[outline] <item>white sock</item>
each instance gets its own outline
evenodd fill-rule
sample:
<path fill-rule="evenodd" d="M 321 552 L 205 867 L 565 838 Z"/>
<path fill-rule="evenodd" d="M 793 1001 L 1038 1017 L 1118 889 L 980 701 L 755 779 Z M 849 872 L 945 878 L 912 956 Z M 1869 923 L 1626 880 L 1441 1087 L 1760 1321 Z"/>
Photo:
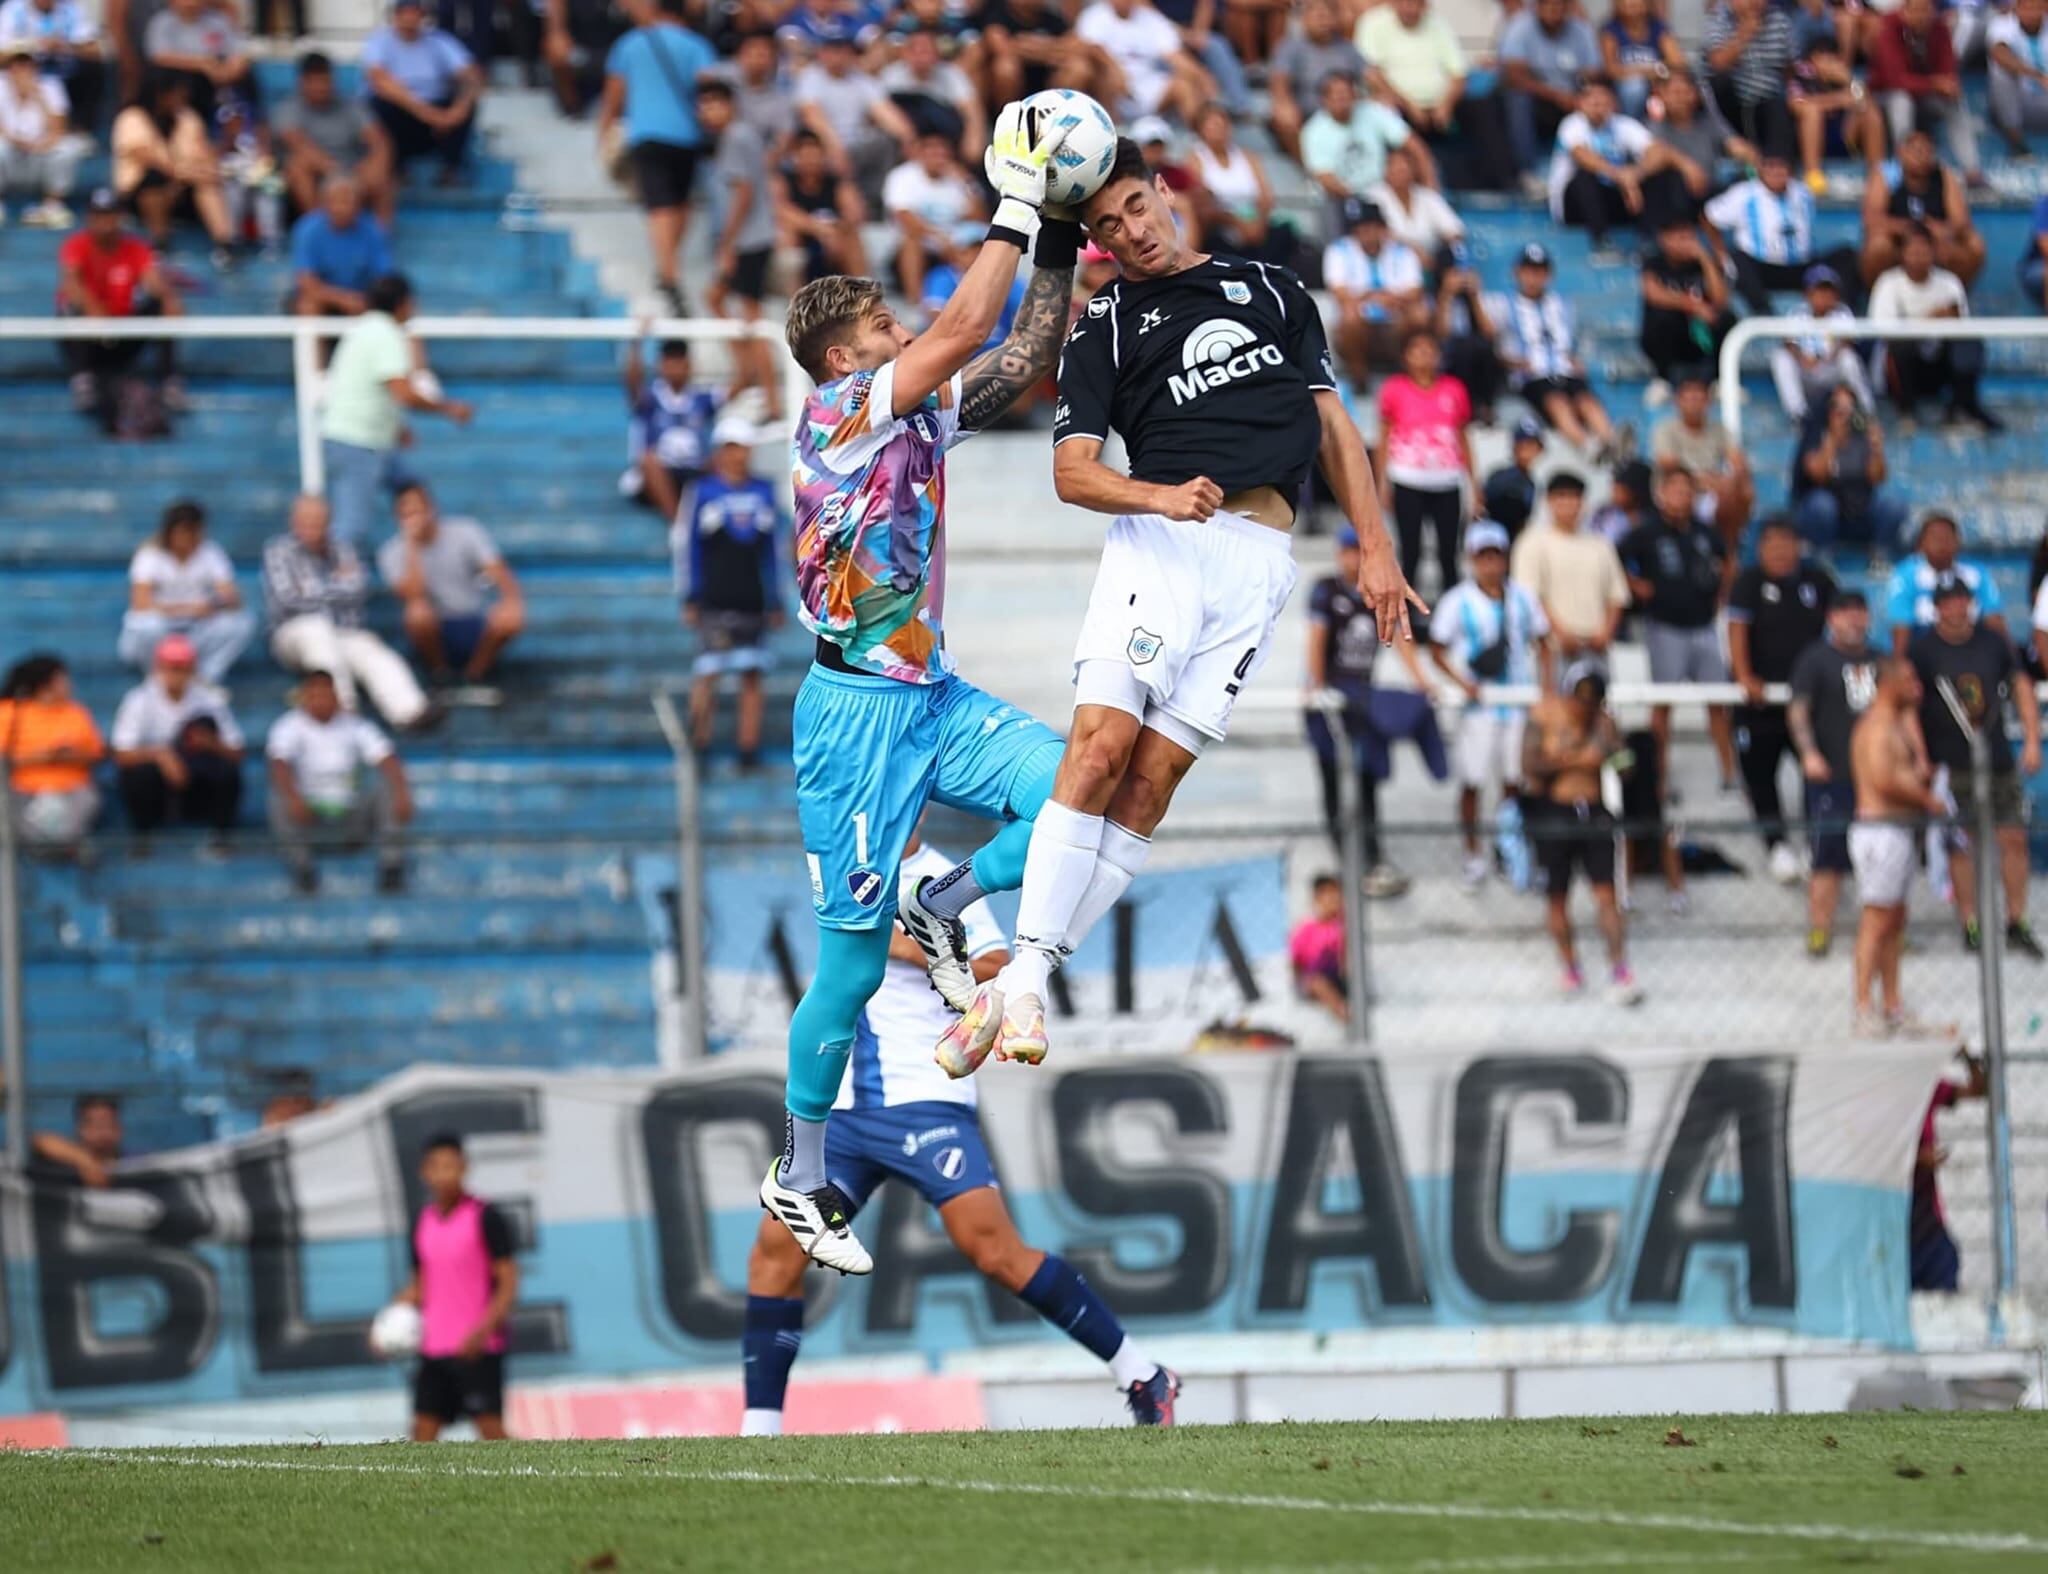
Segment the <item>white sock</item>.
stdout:
<path fill-rule="evenodd" d="M 1014 956 L 999 977 L 1004 994 L 1045 996 L 1051 965 L 1062 952 L 1068 928 L 1087 889 L 1104 833 L 1104 817 L 1080 813 L 1050 800 L 1038 812 L 1029 846 L 1019 902 Z"/>
<path fill-rule="evenodd" d="M 774 1437 L 783 1435 L 783 1411 L 748 1407 L 743 1413 L 741 1437 Z"/>
<path fill-rule="evenodd" d="M 1158 1364 L 1139 1350 L 1132 1339 L 1127 1335 L 1109 1360 L 1113 1380 L 1120 1389 L 1126 1389 L 1133 1383 L 1149 1379 L 1158 1369 Z"/>
<path fill-rule="evenodd" d="M 1105 821 L 1098 857 L 1087 888 L 1068 927 L 1066 943 L 1069 950 L 1076 949 L 1100 920 L 1113 910 L 1148 861 L 1152 842 L 1111 821 Z"/>

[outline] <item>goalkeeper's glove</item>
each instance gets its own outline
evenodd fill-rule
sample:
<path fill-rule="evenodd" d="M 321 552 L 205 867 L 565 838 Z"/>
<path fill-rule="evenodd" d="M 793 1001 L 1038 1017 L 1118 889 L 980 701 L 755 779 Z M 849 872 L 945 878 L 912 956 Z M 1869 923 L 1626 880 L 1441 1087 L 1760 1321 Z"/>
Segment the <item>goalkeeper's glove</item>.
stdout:
<path fill-rule="evenodd" d="M 1046 180 L 1052 157 L 1065 140 L 1068 127 L 1053 127 L 1034 143 L 1033 126 L 1039 119 L 1021 101 L 1006 105 L 998 116 L 984 158 L 984 171 L 1000 199 L 991 224 L 991 235 L 1010 240 L 1022 248 L 1045 203 Z"/>

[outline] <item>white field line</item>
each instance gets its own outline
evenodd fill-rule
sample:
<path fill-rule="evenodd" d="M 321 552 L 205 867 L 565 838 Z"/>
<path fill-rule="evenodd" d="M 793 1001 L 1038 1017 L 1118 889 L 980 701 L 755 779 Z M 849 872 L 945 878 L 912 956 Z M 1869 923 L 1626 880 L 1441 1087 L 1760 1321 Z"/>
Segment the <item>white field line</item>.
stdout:
<path fill-rule="evenodd" d="M 1428 1559 L 1403 1563 L 1276 1564 L 1203 1570 L 1198 1574 L 1540 1574 L 1544 1571 L 1578 1571 L 1609 1568 L 1696 1567 L 1751 1563 L 1774 1555 L 1760 1550 L 1717 1553 L 1585 1553 L 1546 1555 L 1516 1555 L 1454 1559 Z"/>
<path fill-rule="evenodd" d="M 1345 1501 L 1275 1495 L 1225 1493 L 1173 1487 L 1094 1487 L 1076 1484 L 954 1479 L 905 1475 L 845 1476 L 773 1470 L 613 1470 L 550 1469 L 532 1465 L 443 1467 L 389 1462 L 272 1459 L 105 1448 L 29 1451 L 22 1458 L 164 1465 L 191 1468 L 410 1476 L 458 1481 L 474 1478 L 648 1480 L 805 1486 L 819 1488 L 914 1489 L 1146 1504 L 1166 1504 L 1294 1513 L 1328 1513 L 1377 1517 L 1588 1526 L 1609 1529 L 1857 1544 L 1987 1554 L 2048 1552 L 2048 1540 L 2015 1533 L 1913 1531 L 1815 1523 L 1759 1523 L 1696 1516 L 1571 1509 L 1376 1501 Z"/>

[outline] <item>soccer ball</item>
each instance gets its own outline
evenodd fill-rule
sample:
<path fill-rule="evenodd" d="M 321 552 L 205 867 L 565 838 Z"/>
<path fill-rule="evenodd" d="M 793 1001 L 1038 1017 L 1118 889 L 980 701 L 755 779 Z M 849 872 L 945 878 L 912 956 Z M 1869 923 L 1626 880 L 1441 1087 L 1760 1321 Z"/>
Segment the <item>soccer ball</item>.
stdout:
<path fill-rule="evenodd" d="M 383 1307 L 372 1320 L 369 1337 L 371 1348 L 379 1358 L 389 1361 L 405 1359 L 417 1353 L 423 1337 L 423 1322 L 418 1309 L 409 1303 L 395 1302 Z"/>
<path fill-rule="evenodd" d="M 1114 163 L 1117 129 L 1109 113 L 1094 98 L 1072 89 L 1049 89 L 1030 95 L 1024 102 L 1029 124 L 1035 124 L 1038 140 L 1054 127 L 1063 126 L 1070 128 L 1055 155 L 1047 177 L 1046 201 L 1074 208 L 1095 194 L 1105 182 Z"/>

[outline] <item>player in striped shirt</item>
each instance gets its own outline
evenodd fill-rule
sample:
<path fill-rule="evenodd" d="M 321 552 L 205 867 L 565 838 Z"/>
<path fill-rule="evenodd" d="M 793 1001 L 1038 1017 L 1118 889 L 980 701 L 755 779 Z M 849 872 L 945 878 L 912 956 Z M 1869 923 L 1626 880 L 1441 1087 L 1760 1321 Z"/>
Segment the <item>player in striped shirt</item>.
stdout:
<path fill-rule="evenodd" d="M 1106 1363 L 1138 1425 L 1172 1425 L 1180 1379 L 1141 1352 L 1086 1280 L 1062 1258 L 1026 1245 L 1005 1207 L 979 1122 L 974 1081 L 950 1079 L 934 1062 L 930 1046 L 952 1019 L 928 985 L 921 950 L 905 935 L 895 934 L 883 983 L 865 1008 L 827 1134 L 826 1170 L 854 1213 L 882 1185 L 895 1179 L 914 1187 L 936 1210 L 949 1238 L 971 1265 Z M 802 1335 L 804 1254 L 788 1230 L 764 1217 L 749 1263 L 747 1307 L 742 1341 L 746 1435 L 779 1435 L 786 1388 Z M 991 978 L 1009 956 L 1002 929 L 984 902 L 973 903 L 961 915 L 975 978 Z M 952 861 L 914 838 L 898 869 L 898 886 L 907 896 L 920 881 L 953 868 Z"/>

